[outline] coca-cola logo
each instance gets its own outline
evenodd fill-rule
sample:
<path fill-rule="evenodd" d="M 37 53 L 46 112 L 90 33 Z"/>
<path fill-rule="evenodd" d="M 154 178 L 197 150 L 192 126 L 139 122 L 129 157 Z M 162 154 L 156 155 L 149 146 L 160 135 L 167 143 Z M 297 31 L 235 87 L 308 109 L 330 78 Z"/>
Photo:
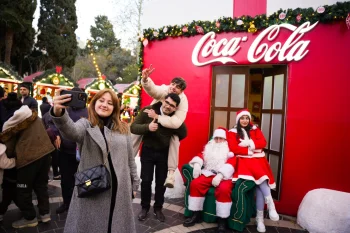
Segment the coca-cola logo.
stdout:
<path fill-rule="evenodd" d="M 284 61 L 298 61 L 305 57 L 309 51 L 307 48 L 310 42 L 309 40 L 301 40 L 305 33 L 306 33 L 313 29 L 319 22 L 310 25 L 310 22 L 306 22 L 298 27 L 288 24 L 273 25 L 267 28 L 258 35 L 250 46 L 247 55 L 248 62 L 255 63 L 263 59 L 265 62 L 269 62 L 276 58 L 281 62 Z M 203 66 L 211 63 L 218 62 L 225 64 L 230 62 L 237 63 L 234 57 L 240 50 L 242 42 L 248 42 L 248 36 L 240 37 L 234 37 L 230 39 L 224 38 L 218 41 L 217 42 L 215 32 L 209 32 L 200 39 L 196 45 L 192 53 L 192 63 L 197 66 Z M 270 42 L 273 42 L 279 34 L 282 28 L 288 29 L 292 33 L 284 43 L 277 41 L 270 45 L 261 42 L 265 39 Z M 209 60 L 205 59 L 210 56 L 214 57 Z"/>

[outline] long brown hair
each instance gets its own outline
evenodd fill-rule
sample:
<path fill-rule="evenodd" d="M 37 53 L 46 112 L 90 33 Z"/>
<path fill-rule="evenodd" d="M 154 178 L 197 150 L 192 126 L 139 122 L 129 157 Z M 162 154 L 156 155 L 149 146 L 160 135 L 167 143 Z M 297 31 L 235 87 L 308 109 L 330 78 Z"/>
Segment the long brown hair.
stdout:
<path fill-rule="evenodd" d="M 95 110 L 95 105 L 97 100 L 101 98 L 104 94 L 108 93 L 111 95 L 114 108 L 112 114 L 111 112 L 112 128 L 111 130 L 115 131 L 119 131 L 122 134 L 128 134 L 129 132 L 129 127 L 125 122 L 121 122 L 120 117 L 119 119 L 120 114 L 120 110 L 119 101 L 117 96 L 113 90 L 109 89 L 104 89 L 102 90 L 101 90 L 97 93 L 95 95 L 91 101 L 88 110 L 88 118 L 92 125 L 94 126 L 98 125 L 101 129 L 104 125 L 103 122 L 100 118 Z"/>

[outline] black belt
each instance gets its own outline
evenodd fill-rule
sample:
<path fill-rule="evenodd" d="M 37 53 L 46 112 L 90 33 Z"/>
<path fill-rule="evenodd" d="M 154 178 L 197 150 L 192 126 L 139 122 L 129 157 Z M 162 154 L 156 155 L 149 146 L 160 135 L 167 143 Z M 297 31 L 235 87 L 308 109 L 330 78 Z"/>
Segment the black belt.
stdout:
<path fill-rule="evenodd" d="M 210 170 L 210 172 L 215 173 L 213 174 L 217 175 L 217 172 L 214 170 Z"/>

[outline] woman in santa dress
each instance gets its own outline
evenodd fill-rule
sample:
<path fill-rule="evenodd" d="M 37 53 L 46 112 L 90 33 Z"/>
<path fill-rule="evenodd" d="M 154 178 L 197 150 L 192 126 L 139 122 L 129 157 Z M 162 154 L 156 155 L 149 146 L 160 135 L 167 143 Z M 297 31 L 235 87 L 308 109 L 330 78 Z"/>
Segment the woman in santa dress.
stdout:
<path fill-rule="evenodd" d="M 236 126 L 228 131 L 227 139 L 230 149 L 235 155 L 237 159 L 237 163 L 236 170 L 233 176 L 233 181 L 237 181 L 239 178 L 253 181 L 257 184 L 256 193 L 256 197 L 257 215 L 256 219 L 258 232 L 266 232 L 263 213 L 265 202 L 269 211 L 269 218 L 274 221 L 279 221 L 279 216 L 275 209 L 275 206 L 271 194 L 271 189 L 276 187 L 272 171 L 263 151 L 266 145 L 266 140 L 261 130 L 254 125 L 251 124 L 251 115 L 247 109 L 237 112 L 236 122 Z"/>

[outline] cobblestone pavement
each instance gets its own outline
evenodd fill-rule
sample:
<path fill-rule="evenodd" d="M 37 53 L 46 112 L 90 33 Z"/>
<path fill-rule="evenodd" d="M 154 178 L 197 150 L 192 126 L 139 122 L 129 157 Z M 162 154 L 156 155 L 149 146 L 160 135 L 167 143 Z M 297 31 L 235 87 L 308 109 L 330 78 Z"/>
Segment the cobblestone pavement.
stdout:
<path fill-rule="evenodd" d="M 140 204 L 140 193 L 138 193 L 133 204 L 137 233 L 149 233 L 153 232 L 164 233 L 180 233 L 184 232 L 199 233 L 216 233 L 216 224 L 203 223 L 187 228 L 182 226 L 184 219 L 183 211 L 184 201 L 182 198 L 178 199 L 166 199 L 164 206 L 163 212 L 166 217 L 166 221 L 162 223 L 155 219 L 152 210 L 149 212 L 148 219 L 143 222 L 138 221 L 137 216 L 141 209 Z M 18 208 L 13 204 L 10 205 L 8 212 L 4 215 L 4 219 L 0 224 L 0 233 L 4 232 L 9 233 L 62 233 L 64 228 L 67 213 L 56 215 L 55 210 L 62 202 L 60 185 L 60 181 L 50 181 L 49 186 L 50 204 L 52 221 L 48 223 L 40 223 L 35 227 L 16 230 L 11 226 L 12 222 L 20 218 L 21 214 Z M 273 222 L 265 218 L 265 223 L 267 227 L 267 233 L 306 233 L 295 223 L 295 219 L 283 215 L 279 222 Z M 246 233 L 256 233 L 256 226 L 251 222 L 243 232 Z M 35 196 L 33 194 L 33 203 L 36 204 Z M 229 232 L 236 232 L 234 231 L 226 231 Z"/>

